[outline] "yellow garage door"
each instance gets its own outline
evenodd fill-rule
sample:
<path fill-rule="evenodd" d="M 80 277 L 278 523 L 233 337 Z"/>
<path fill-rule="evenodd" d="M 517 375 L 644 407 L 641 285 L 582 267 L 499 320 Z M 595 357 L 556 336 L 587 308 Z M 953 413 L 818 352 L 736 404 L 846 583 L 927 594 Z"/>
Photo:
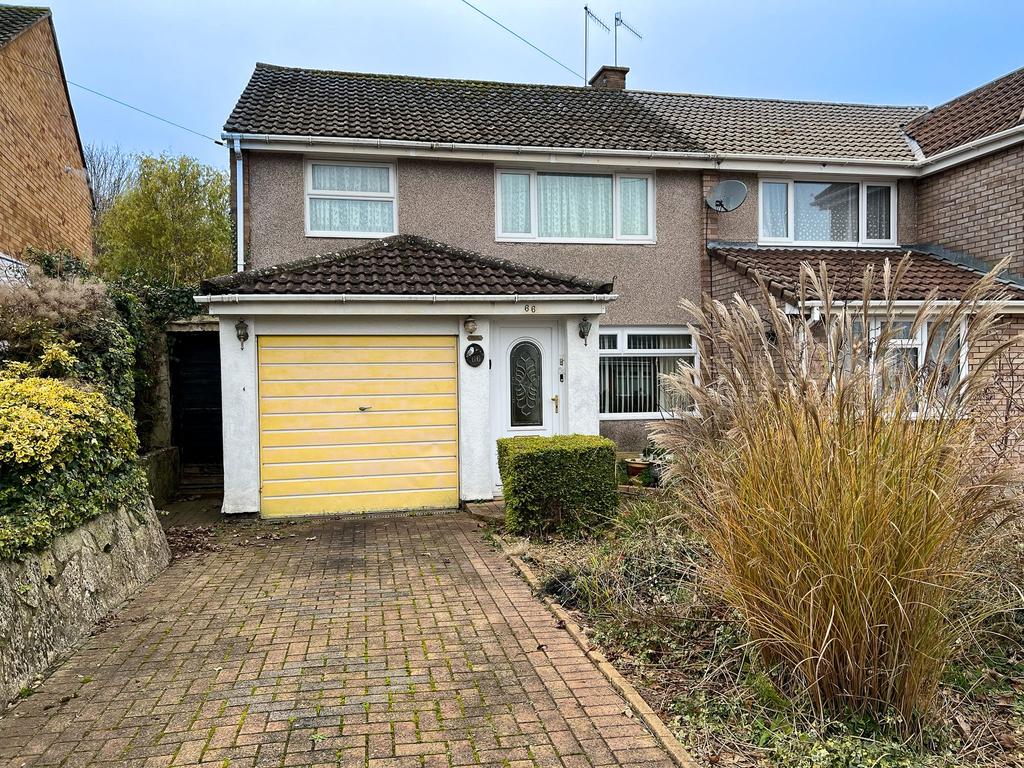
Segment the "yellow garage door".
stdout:
<path fill-rule="evenodd" d="M 261 512 L 267 517 L 406 509 L 455 507 L 458 503 L 456 338 L 447 336 L 262 336 L 258 337 L 261 471 Z"/>

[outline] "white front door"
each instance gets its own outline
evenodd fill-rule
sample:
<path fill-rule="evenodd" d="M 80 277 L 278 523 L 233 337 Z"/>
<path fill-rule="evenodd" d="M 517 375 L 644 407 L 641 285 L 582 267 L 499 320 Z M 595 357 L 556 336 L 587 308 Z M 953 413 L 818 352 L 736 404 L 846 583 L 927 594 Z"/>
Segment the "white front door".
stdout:
<path fill-rule="evenodd" d="M 555 346 L 555 335 L 551 326 L 532 325 L 510 326 L 497 327 L 496 346 L 492 359 L 491 401 L 493 448 L 493 467 L 496 489 L 500 488 L 501 482 L 497 467 L 496 439 L 518 435 L 549 435 L 557 433 L 561 410 L 560 387 L 557 382 L 560 361 Z"/>

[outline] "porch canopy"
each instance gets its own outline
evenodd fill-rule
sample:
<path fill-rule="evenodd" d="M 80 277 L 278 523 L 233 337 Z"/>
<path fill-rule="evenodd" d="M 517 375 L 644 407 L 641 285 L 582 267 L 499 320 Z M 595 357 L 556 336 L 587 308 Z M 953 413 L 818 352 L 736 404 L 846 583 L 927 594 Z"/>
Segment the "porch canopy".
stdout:
<path fill-rule="evenodd" d="M 362 297 L 407 299 L 413 297 L 457 297 L 506 300 L 513 298 L 529 300 L 566 298 L 605 301 L 614 300 L 611 284 L 563 274 L 492 257 L 413 235 L 397 235 L 340 251 L 203 281 L 200 292 L 210 297 L 202 301 L 220 303 L 228 296 L 247 297 L 259 295 L 316 296 L 345 296 L 352 300 Z"/>
<path fill-rule="evenodd" d="M 936 301 L 957 301 L 992 267 L 961 254 L 917 246 L 882 248 L 849 248 L 782 246 L 763 246 L 711 242 L 708 249 L 711 258 L 751 280 L 762 280 L 776 298 L 795 305 L 800 299 L 802 265 L 807 264 L 817 272 L 821 264 L 825 264 L 837 300 L 857 302 L 862 298 L 864 270 L 872 266 L 877 277 L 873 302 L 881 300 L 881 277 L 887 260 L 894 268 L 907 256 L 911 261 L 896 298 L 897 303 L 912 305 L 923 301 L 934 293 Z M 1018 307 L 1017 302 L 1024 302 L 1024 278 L 1003 272 L 998 289 L 1005 290 L 1010 307 Z M 818 299 L 806 285 L 808 303 L 814 305 Z"/>

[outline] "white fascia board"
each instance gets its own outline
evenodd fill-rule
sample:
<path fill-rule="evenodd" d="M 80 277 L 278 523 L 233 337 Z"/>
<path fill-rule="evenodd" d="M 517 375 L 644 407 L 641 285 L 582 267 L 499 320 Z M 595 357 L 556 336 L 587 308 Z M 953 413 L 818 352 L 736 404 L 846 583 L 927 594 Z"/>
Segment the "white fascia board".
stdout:
<path fill-rule="evenodd" d="M 1024 124 L 1009 129 L 936 154 L 920 163 L 919 175 L 926 176 L 940 172 L 954 166 L 971 161 L 988 154 L 994 153 L 1024 141 Z"/>
<path fill-rule="evenodd" d="M 224 133 L 225 140 L 240 139 L 243 149 L 330 155 L 348 154 L 366 157 L 401 157 L 493 162 L 512 165 L 584 164 L 598 166 L 640 168 L 711 169 L 741 172 L 823 172 L 839 175 L 887 177 L 914 176 L 914 161 L 868 160 L 861 158 L 770 155 L 747 153 L 715 153 L 549 147 L 429 142 L 335 137 Z"/>
<path fill-rule="evenodd" d="M 1002 305 L 1002 314 L 1019 314 L 1024 313 L 1024 301 L 1017 300 L 998 302 L 983 301 L 977 302 L 978 306 L 984 306 L 994 303 Z M 923 304 L 924 300 L 903 300 L 892 302 L 892 306 L 897 309 L 915 310 Z M 832 306 L 856 308 L 863 306 L 863 302 L 857 301 L 834 301 Z M 939 300 L 931 302 L 931 306 L 936 308 L 961 304 L 959 300 Z M 884 309 L 890 304 L 883 300 L 876 300 L 868 303 L 869 309 L 874 308 Z M 821 301 L 816 300 L 804 302 L 803 306 L 813 309 L 819 309 L 822 305 Z"/>
<path fill-rule="evenodd" d="M 605 313 L 607 303 L 617 298 L 615 294 L 569 295 L 475 296 L 443 296 L 313 295 L 232 295 L 195 296 L 196 303 L 207 304 L 210 315 L 369 315 L 392 316 L 485 315 L 505 315 L 535 317 L 539 315 L 600 315 Z"/>
<path fill-rule="evenodd" d="M 236 133 L 222 133 L 224 140 L 239 140 L 243 149 L 332 155 L 344 154 L 386 158 L 406 157 L 491 162 L 513 165 L 562 164 L 582 164 L 598 166 L 640 168 L 711 169 L 723 171 L 762 173 L 810 173 L 865 177 L 916 177 L 929 175 L 1024 141 L 1024 124 L 925 158 L 915 152 L 916 159 L 907 161 L 825 156 L 802 156 L 743 153 L 684 152 L 501 145 L 334 137 Z M 911 148 L 916 144 L 908 137 Z"/>

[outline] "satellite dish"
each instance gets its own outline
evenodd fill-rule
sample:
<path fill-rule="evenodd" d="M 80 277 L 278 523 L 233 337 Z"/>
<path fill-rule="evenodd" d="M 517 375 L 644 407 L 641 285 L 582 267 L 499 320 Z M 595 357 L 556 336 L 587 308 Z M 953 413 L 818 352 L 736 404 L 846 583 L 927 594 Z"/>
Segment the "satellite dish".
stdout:
<path fill-rule="evenodd" d="M 726 180 L 717 184 L 705 200 L 706 204 L 713 210 L 721 212 L 729 212 L 738 208 L 745 201 L 747 194 L 747 187 L 743 182 L 736 180 Z"/>

